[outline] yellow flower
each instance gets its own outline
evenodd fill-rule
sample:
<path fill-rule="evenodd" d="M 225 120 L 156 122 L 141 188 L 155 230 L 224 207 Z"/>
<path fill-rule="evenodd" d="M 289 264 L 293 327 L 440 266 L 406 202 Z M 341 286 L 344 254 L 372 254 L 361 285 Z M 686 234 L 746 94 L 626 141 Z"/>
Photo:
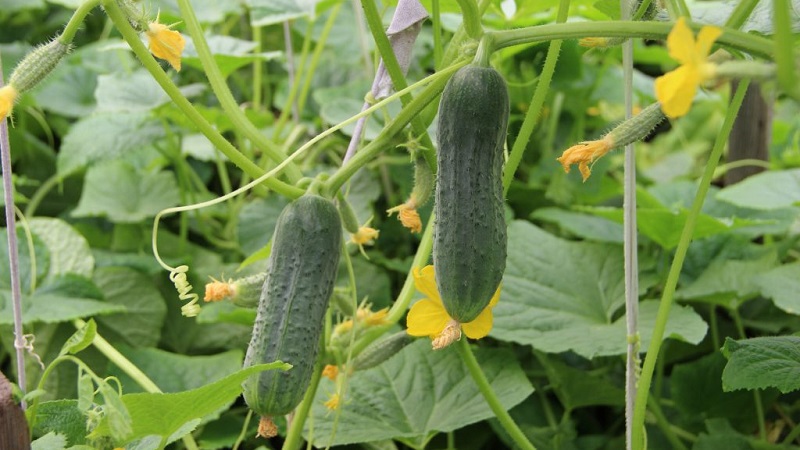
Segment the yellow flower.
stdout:
<path fill-rule="evenodd" d="M 382 325 L 386 324 L 386 317 L 388 314 L 388 308 L 384 308 L 380 310 L 374 312 L 367 308 L 358 308 L 356 316 L 359 320 L 364 321 L 367 326 L 373 326 Z"/>
<path fill-rule="evenodd" d="M 334 365 L 326 365 L 323 370 L 321 375 L 333 381 L 338 375 L 339 371 L 338 366 Z"/>
<path fill-rule="evenodd" d="M 18 91 L 14 87 L 10 85 L 6 85 L 0 89 L 0 120 L 2 120 L 9 116 L 13 108 L 14 103 L 18 95 Z"/>
<path fill-rule="evenodd" d="M 716 64 L 709 62 L 708 57 L 713 43 L 723 33 L 720 28 L 712 26 L 705 26 L 701 29 L 696 41 L 691 30 L 686 23 L 685 18 L 681 17 L 676 23 L 669 35 L 667 41 L 667 46 L 671 57 L 681 63 L 680 67 L 656 79 L 655 84 L 656 97 L 662 105 L 662 109 L 665 115 L 671 118 L 681 117 L 687 113 L 698 88 L 705 81 L 714 78 L 716 71 Z"/>
<path fill-rule="evenodd" d="M 420 233 L 422 230 L 422 223 L 416 208 L 417 206 L 416 202 L 412 196 L 406 203 L 392 208 L 387 211 L 389 215 L 396 212 L 398 213 L 398 218 L 403 226 L 409 229 L 413 233 Z"/>
<path fill-rule="evenodd" d="M 488 306 L 473 321 L 466 323 L 460 323 L 449 316 L 445 309 L 436 285 L 434 268 L 431 264 L 421 269 L 415 268 L 413 273 L 417 290 L 427 297 L 414 304 L 409 312 L 407 320 L 408 334 L 415 336 L 429 336 L 433 341 L 433 348 L 437 350 L 445 347 L 460 339 L 462 332 L 472 339 L 479 339 L 488 335 L 492 327 L 493 317 L 492 309 L 497 304 L 500 294 L 500 287 L 498 287 Z"/>
<path fill-rule="evenodd" d="M 582 142 L 564 151 L 561 157 L 557 158 L 564 168 L 565 172 L 569 173 L 571 164 L 577 164 L 582 175 L 583 181 L 587 180 L 591 174 L 589 165 L 613 149 L 615 145 L 614 139 L 608 135 L 600 140 Z"/>
<path fill-rule="evenodd" d="M 361 226 L 355 234 L 351 234 L 351 242 L 352 242 L 360 246 L 365 245 L 369 245 L 373 244 L 375 239 L 377 239 L 379 235 L 379 231 L 373 228 L 366 226 Z"/>
<path fill-rule="evenodd" d="M 338 393 L 333 393 L 335 394 L 332 394 L 328 401 L 324 402 L 324 406 L 330 410 L 335 410 L 339 408 L 340 406 L 340 397 Z"/>
<path fill-rule="evenodd" d="M 170 29 L 174 24 L 168 26 L 163 24 L 158 23 L 158 15 L 156 21 L 150 23 L 145 33 L 149 41 L 149 48 L 154 56 L 167 61 L 176 71 L 180 71 L 181 67 L 181 55 L 185 46 L 185 40 L 179 32 Z"/>
<path fill-rule="evenodd" d="M 212 282 L 206 284 L 205 289 L 204 301 L 209 302 L 216 302 L 235 295 L 235 290 L 232 284 L 222 281 L 213 280 Z"/>

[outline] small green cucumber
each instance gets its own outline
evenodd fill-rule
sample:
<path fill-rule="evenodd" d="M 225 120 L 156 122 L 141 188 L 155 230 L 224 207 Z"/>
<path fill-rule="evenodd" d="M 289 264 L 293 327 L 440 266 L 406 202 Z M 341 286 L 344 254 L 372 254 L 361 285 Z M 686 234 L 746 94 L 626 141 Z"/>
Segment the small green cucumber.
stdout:
<path fill-rule="evenodd" d="M 316 195 L 307 194 L 287 205 L 279 217 L 274 233 L 266 280 L 261 293 L 251 340 L 245 358 L 244 367 L 280 360 L 293 365 L 292 369 L 285 371 L 266 371 L 253 375 L 243 383 L 244 398 L 249 407 L 264 418 L 288 414 L 299 404 L 309 385 L 319 346 L 322 323 L 334 286 L 341 250 L 342 228 L 339 213 L 332 202 Z"/>
<path fill-rule="evenodd" d="M 416 339 L 403 330 L 372 343 L 353 359 L 351 366 L 354 371 L 366 370 L 377 366 L 389 359 Z"/>
<path fill-rule="evenodd" d="M 487 306 L 501 281 L 506 262 L 507 241 L 502 182 L 503 153 L 509 114 L 509 101 L 506 85 L 501 75 L 492 68 L 470 65 L 462 68 L 449 80 L 443 92 L 439 108 L 438 125 L 438 168 L 435 195 L 435 209 L 436 217 L 433 253 L 436 281 L 444 306 L 450 317 L 462 323 L 473 321 Z"/>

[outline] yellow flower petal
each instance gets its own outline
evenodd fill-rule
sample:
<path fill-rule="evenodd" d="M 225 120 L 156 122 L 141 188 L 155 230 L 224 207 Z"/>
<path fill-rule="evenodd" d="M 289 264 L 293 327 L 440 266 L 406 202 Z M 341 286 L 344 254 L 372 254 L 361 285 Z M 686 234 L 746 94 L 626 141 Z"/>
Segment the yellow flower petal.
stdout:
<path fill-rule="evenodd" d="M 429 336 L 434 337 L 442 332 L 450 319 L 442 305 L 426 298 L 414 304 L 408 313 L 407 322 L 407 331 L 409 335 L 416 336 Z"/>
<path fill-rule="evenodd" d="M 712 26 L 704 26 L 699 32 L 695 46 L 695 53 L 698 55 L 702 55 L 702 60 L 705 61 L 707 56 L 709 55 L 714 42 L 722 35 L 722 31 L 720 28 Z"/>
<path fill-rule="evenodd" d="M 670 32 L 667 39 L 667 46 L 670 57 L 684 64 L 692 62 L 694 57 L 695 43 L 693 34 L 691 30 L 688 26 L 684 17 L 680 17 L 675 24 L 673 28 Z"/>
<path fill-rule="evenodd" d="M 415 286 L 418 291 L 437 304 L 442 305 L 441 299 L 435 279 L 434 267 L 432 265 L 428 265 L 421 269 L 417 268 L 413 268 L 413 274 L 415 281 Z"/>
<path fill-rule="evenodd" d="M 324 406 L 328 409 L 331 410 L 335 410 L 339 408 L 340 406 L 340 397 L 338 393 L 333 393 L 335 394 L 332 394 L 328 401 L 324 402 Z"/>
<path fill-rule="evenodd" d="M 682 66 L 677 69 L 662 76 L 656 79 L 655 84 L 655 89 L 656 97 L 661 104 L 661 108 L 665 115 L 671 118 L 675 118 L 685 115 L 689 110 L 697 90 L 699 86 L 700 78 L 697 72 L 693 67 L 687 66 Z"/>
<path fill-rule="evenodd" d="M 614 140 L 607 136 L 600 140 L 582 142 L 564 151 L 561 157 L 557 158 L 566 172 L 569 173 L 571 164 L 577 164 L 582 175 L 583 181 L 587 180 L 591 174 L 589 166 L 593 162 L 607 153 L 614 147 Z"/>
<path fill-rule="evenodd" d="M 339 371 L 338 366 L 332 365 L 326 365 L 323 370 L 322 375 L 323 376 L 330 379 L 331 380 L 335 380 L 338 375 Z"/>
<path fill-rule="evenodd" d="M 2 120 L 9 116 L 13 108 L 14 103 L 18 94 L 17 90 L 11 85 L 6 85 L 0 89 L 0 120 Z"/>
<path fill-rule="evenodd" d="M 461 324 L 461 327 L 464 333 L 471 339 L 480 339 L 488 335 L 492 328 L 493 322 L 493 308 L 490 305 L 479 314 L 477 318 L 470 322 Z"/>
<path fill-rule="evenodd" d="M 501 290 L 502 285 L 499 285 L 496 290 L 496 291 L 490 301 L 488 308 L 492 308 L 493 307 L 498 303 L 500 298 Z"/>
<path fill-rule="evenodd" d="M 373 244 L 375 239 L 377 239 L 379 235 L 379 231 L 373 228 L 365 226 L 361 226 L 355 234 L 351 234 L 351 241 L 358 245 L 369 245 Z"/>
<path fill-rule="evenodd" d="M 170 30 L 168 26 L 155 22 L 149 24 L 149 28 L 145 33 L 149 41 L 149 48 L 152 54 L 158 58 L 166 60 L 176 71 L 180 71 L 181 67 L 181 55 L 185 46 L 185 40 L 181 34 L 174 30 Z"/>

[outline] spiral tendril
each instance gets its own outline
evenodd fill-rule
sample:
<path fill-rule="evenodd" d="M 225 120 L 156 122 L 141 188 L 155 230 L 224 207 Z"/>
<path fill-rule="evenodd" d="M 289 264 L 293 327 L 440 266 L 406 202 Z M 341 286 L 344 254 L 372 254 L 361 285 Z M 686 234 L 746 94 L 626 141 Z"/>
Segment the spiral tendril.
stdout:
<path fill-rule="evenodd" d="M 190 301 L 181 307 L 181 312 L 184 317 L 194 317 L 198 315 L 201 308 L 198 303 L 199 299 L 199 294 L 191 292 L 193 288 L 189 282 L 187 277 L 187 273 L 190 268 L 186 265 L 182 265 L 174 268 L 170 271 L 169 279 L 174 285 L 179 295 L 179 300 Z"/>

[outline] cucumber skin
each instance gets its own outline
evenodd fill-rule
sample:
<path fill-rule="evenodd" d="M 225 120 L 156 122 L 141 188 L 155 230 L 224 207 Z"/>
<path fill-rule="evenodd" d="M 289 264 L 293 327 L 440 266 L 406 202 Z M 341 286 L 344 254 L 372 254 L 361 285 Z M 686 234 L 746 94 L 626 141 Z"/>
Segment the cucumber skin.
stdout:
<path fill-rule="evenodd" d="M 506 262 L 507 241 L 502 181 L 503 153 L 509 114 L 509 101 L 506 85 L 501 75 L 495 69 L 469 65 L 461 69 L 450 79 L 443 92 L 439 108 L 438 125 L 438 169 L 435 202 L 436 219 L 433 252 L 436 282 L 445 308 L 450 317 L 462 323 L 473 321 L 487 306 L 501 281 Z"/>
<path fill-rule="evenodd" d="M 267 276 L 262 290 L 251 340 L 245 358 L 244 367 L 280 360 L 294 365 L 289 371 L 264 371 L 249 377 L 243 384 L 244 399 L 250 408 L 262 416 L 286 415 L 300 403 L 309 385 L 318 351 L 322 324 L 334 286 L 341 249 L 342 230 L 340 216 L 332 202 L 315 195 L 304 195 L 287 206 L 280 215 L 275 229 Z"/>

